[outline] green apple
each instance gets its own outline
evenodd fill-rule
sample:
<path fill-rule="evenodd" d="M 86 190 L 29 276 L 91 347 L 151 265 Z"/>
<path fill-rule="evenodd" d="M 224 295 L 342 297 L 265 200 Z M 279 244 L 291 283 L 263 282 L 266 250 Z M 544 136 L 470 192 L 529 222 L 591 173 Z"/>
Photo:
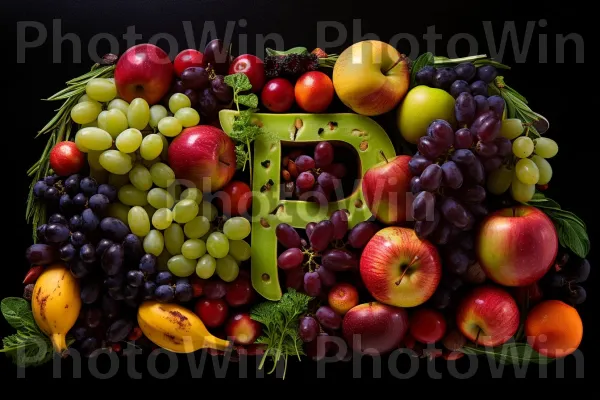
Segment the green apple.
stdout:
<path fill-rule="evenodd" d="M 444 90 L 421 85 L 410 90 L 401 104 L 398 110 L 398 125 L 400 132 L 405 140 L 411 143 L 416 144 L 419 138 L 426 135 L 428 126 L 436 119 L 442 119 L 447 121 L 454 125 L 455 122 L 454 111 L 455 100 L 449 93 Z"/>

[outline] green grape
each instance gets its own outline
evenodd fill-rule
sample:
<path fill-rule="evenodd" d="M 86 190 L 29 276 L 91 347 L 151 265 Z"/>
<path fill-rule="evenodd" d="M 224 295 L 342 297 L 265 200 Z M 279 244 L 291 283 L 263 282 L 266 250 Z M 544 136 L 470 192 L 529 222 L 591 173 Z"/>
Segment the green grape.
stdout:
<path fill-rule="evenodd" d="M 132 158 L 127 154 L 121 152 L 117 150 L 105 150 L 100 156 L 99 161 L 103 168 L 113 174 L 122 175 L 127 174 L 131 170 L 133 166 L 132 162 Z"/>
<path fill-rule="evenodd" d="M 117 109 L 121 111 L 126 117 L 128 113 L 129 104 L 128 102 L 122 99 L 117 98 L 117 99 L 112 100 L 108 105 L 107 109 L 110 110 Z"/>
<path fill-rule="evenodd" d="M 89 123 L 80 125 L 80 128 L 96 127 L 97 129 L 98 125 L 98 121 L 96 120 L 93 121 Z"/>
<path fill-rule="evenodd" d="M 223 231 L 226 236 L 231 240 L 241 240 L 245 238 L 250 234 L 251 228 L 250 222 L 246 219 L 242 217 L 233 217 L 226 221 L 223 227 Z"/>
<path fill-rule="evenodd" d="M 150 221 L 147 213 L 145 209 L 140 206 L 134 206 L 129 210 L 128 217 L 128 224 L 130 228 L 131 232 L 137 236 L 142 237 L 146 236 L 150 230 Z"/>
<path fill-rule="evenodd" d="M 143 205 L 144 211 L 145 209 L 147 213 L 150 221 L 152 220 L 154 214 L 157 210 L 157 209 L 153 207 L 149 204 L 148 204 L 144 206 Z"/>
<path fill-rule="evenodd" d="M 128 127 L 128 123 L 126 115 L 122 111 L 118 109 L 114 109 L 101 112 L 98 117 L 98 127 L 106 131 L 110 134 L 113 139 L 117 138 L 121 132 L 125 131 Z"/>
<path fill-rule="evenodd" d="M 88 101 L 96 102 L 96 101 L 90 98 L 87 94 L 83 94 L 79 99 L 77 102 L 78 103 L 82 103 Z"/>
<path fill-rule="evenodd" d="M 87 84 L 85 89 L 88 96 L 93 99 L 100 102 L 108 102 L 112 100 L 116 97 L 117 93 L 116 86 L 114 82 L 108 79 L 102 78 L 95 78 L 89 80 Z"/>
<path fill-rule="evenodd" d="M 544 185 L 550 182 L 551 178 L 552 178 L 553 172 L 552 168 L 549 162 L 542 157 L 538 155 L 532 155 L 531 159 L 537 167 L 539 172 L 539 178 L 537 183 L 540 185 Z"/>
<path fill-rule="evenodd" d="M 178 119 L 181 123 L 183 127 L 190 127 L 198 125 L 200 121 L 200 116 L 198 112 L 194 109 L 190 107 L 181 108 L 174 113 L 174 117 Z"/>
<path fill-rule="evenodd" d="M 558 152 L 558 144 L 554 140 L 547 138 L 538 138 L 534 140 L 535 146 L 534 153 L 544 158 L 551 158 L 555 156 Z"/>
<path fill-rule="evenodd" d="M 173 117 L 165 117 L 159 121 L 158 126 L 158 130 L 164 135 L 170 137 L 174 137 L 178 135 L 183 129 L 182 125 L 180 121 Z M 187 96 L 183 95 L 184 96 L 187 98 Z"/>
<path fill-rule="evenodd" d="M 210 254 L 204 254 L 198 261 L 196 267 L 196 275 L 202 279 L 207 279 L 211 278 L 214 274 L 216 269 L 216 260 Z"/>
<path fill-rule="evenodd" d="M 167 164 L 160 162 L 156 162 L 150 169 L 150 173 L 153 181 L 155 185 L 159 187 L 166 188 L 172 184 L 175 180 L 175 174 L 171 168 Z M 177 198 L 177 196 L 174 197 Z"/>
<path fill-rule="evenodd" d="M 173 217 L 174 221 L 182 224 L 186 223 L 190 221 L 196 217 L 198 213 L 198 205 L 195 201 L 191 200 L 181 200 L 174 205 L 173 212 Z"/>
<path fill-rule="evenodd" d="M 209 236 L 206 242 L 207 252 L 212 256 L 216 258 L 223 258 L 228 254 L 229 250 L 229 241 L 227 237 L 223 233 L 219 232 L 212 232 Z"/>
<path fill-rule="evenodd" d="M 152 160 L 147 160 L 140 157 L 141 159 L 142 164 L 147 168 L 150 169 L 151 166 L 158 162 L 160 162 L 159 158 L 156 158 Z"/>
<path fill-rule="evenodd" d="M 143 248 L 146 253 L 151 254 L 157 257 L 160 256 L 164 249 L 164 238 L 162 232 L 155 230 L 151 230 L 146 236 L 143 241 Z"/>
<path fill-rule="evenodd" d="M 199 208 L 198 215 L 203 216 L 204 216 L 211 222 L 215 220 L 218 215 L 218 211 L 216 207 L 216 206 L 211 203 L 206 201 L 202 201 L 199 205 Z"/>
<path fill-rule="evenodd" d="M 185 95 L 181 93 L 175 93 L 169 98 L 168 105 L 170 110 L 174 115 L 179 109 L 187 107 L 191 107 L 191 102 L 189 98 Z"/>
<path fill-rule="evenodd" d="M 525 184 L 520 181 L 515 174 L 512 181 L 511 186 L 511 193 L 514 200 L 524 203 L 529 202 L 532 198 L 535 192 L 535 184 Z"/>
<path fill-rule="evenodd" d="M 107 216 L 109 216 L 121 220 L 123 223 L 128 224 L 128 214 L 131 207 L 126 205 L 119 202 L 114 202 L 109 205 L 107 209 Z"/>
<path fill-rule="evenodd" d="M 512 149 L 515 156 L 519 158 L 525 158 L 529 157 L 532 153 L 534 148 L 534 144 L 532 140 L 528 137 L 523 136 L 518 138 L 514 140 Z"/>
<path fill-rule="evenodd" d="M 142 130 L 148 125 L 150 117 L 150 112 L 148 103 L 142 98 L 135 98 L 131 103 L 128 109 L 127 117 L 129 126 L 138 130 Z"/>
<path fill-rule="evenodd" d="M 152 218 L 152 223 L 155 228 L 161 230 L 168 228 L 171 224 L 173 220 L 172 211 L 167 208 L 159 208 L 154 214 Z"/>
<path fill-rule="evenodd" d="M 487 188 L 490 193 L 497 195 L 504 193 L 508 190 L 511 184 L 513 177 L 514 171 L 510 169 L 505 166 L 501 166 L 501 167 L 491 172 L 487 179 Z"/>
<path fill-rule="evenodd" d="M 181 194 L 182 190 L 182 185 L 180 184 L 176 181 L 175 181 L 169 186 L 168 186 L 166 190 L 170 193 L 171 193 L 174 199 L 180 199 Z"/>
<path fill-rule="evenodd" d="M 148 204 L 147 197 L 147 192 L 138 189 L 130 184 L 126 184 L 119 189 L 118 194 L 118 198 L 123 204 L 131 206 L 143 206 Z"/>
<path fill-rule="evenodd" d="M 210 225 L 208 230 L 204 235 L 200 237 L 200 239 L 206 242 L 208 241 L 208 237 L 214 232 L 217 231 L 217 228 L 211 225 Z"/>
<path fill-rule="evenodd" d="M 510 140 L 512 140 L 518 137 L 523 133 L 524 129 L 523 125 L 520 119 L 514 118 L 509 119 L 502 120 L 501 126 L 500 135 Z"/>
<path fill-rule="evenodd" d="M 108 179 L 108 183 L 118 189 L 125 185 L 129 183 L 129 178 L 127 174 L 122 175 L 110 173 Z"/>
<path fill-rule="evenodd" d="M 189 259 L 197 259 L 203 256 L 206 252 L 206 245 L 204 241 L 197 239 L 189 239 L 183 243 L 181 250 L 181 254 L 185 257 Z"/>
<path fill-rule="evenodd" d="M 108 149 L 112 146 L 113 140 L 111 136 L 105 131 L 101 129 L 93 127 L 87 127 L 79 130 L 76 134 L 76 145 L 78 141 L 82 145 L 88 150 L 104 150 Z"/>
<path fill-rule="evenodd" d="M 210 227 L 210 223 L 206 217 L 202 216 L 198 216 L 193 219 L 184 225 L 184 231 L 186 236 L 191 239 L 197 239 L 205 235 L 209 231 Z"/>
<path fill-rule="evenodd" d="M 191 275 L 195 272 L 196 266 L 196 261 L 185 258 L 183 255 L 175 255 L 168 260 L 168 268 L 170 272 L 174 275 L 178 277 L 187 277 Z"/>
<path fill-rule="evenodd" d="M 158 134 L 149 134 L 143 138 L 142 142 L 140 146 L 140 153 L 141 157 L 145 160 L 153 160 L 160 156 L 163 149 L 163 142 L 161 138 Z"/>
<path fill-rule="evenodd" d="M 195 188 L 189 188 L 187 189 L 186 189 L 181 193 L 180 200 L 184 200 L 187 199 L 192 200 L 199 204 L 202 202 L 203 196 L 202 192 L 199 189 Z"/>
<path fill-rule="evenodd" d="M 150 107 L 150 116 L 149 125 L 153 128 L 157 128 L 160 120 L 168 116 L 168 112 L 166 108 L 159 104 L 157 104 Z"/>
<path fill-rule="evenodd" d="M 76 133 L 74 140 L 74 142 L 79 150 L 84 153 L 88 153 L 89 151 L 81 142 L 81 136 L 77 136 L 77 134 Z M 82 129 L 95 128 L 93 127 L 87 127 L 86 128 L 82 128 Z"/>
<path fill-rule="evenodd" d="M 525 158 L 518 161 L 515 167 L 515 172 L 517 177 L 522 183 L 531 185 L 537 183 L 539 179 L 539 171 L 536 164 L 529 158 Z"/>
<path fill-rule="evenodd" d="M 169 227 L 164 230 L 164 234 L 165 244 L 168 252 L 172 255 L 176 255 L 181 253 L 181 248 L 184 242 L 184 235 L 183 230 L 179 224 L 173 223 Z"/>
<path fill-rule="evenodd" d="M 143 136 L 141 132 L 137 129 L 133 128 L 129 128 L 121 132 L 116 139 L 115 142 L 117 149 L 124 153 L 134 153 L 140 146 L 143 140 Z"/>
<path fill-rule="evenodd" d="M 171 194 L 165 190 L 161 188 L 152 188 L 148 193 L 148 202 L 154 207 L 158 209 L 161 208 L 172 208 L 174 204 L 174 200 Z"/>
<path fill-rule="evenodd" d="M 239 267 L 236 261 L 231 257 L 231 256 L 227 255 L 224 257 L 216 260 L 216 273 L 222 280 L 226 282 L 230 282 L 234 281 L 237 277 L 239 273 Z"/>
<path fill-rule="evenodd" d="M 162 150 L 160 154 L 161 159 L 165 161 L 168 161 L 168 153 L 169 143 L 165 136 L 161 134 L 158 134 L 161 139 L 163 146 Z"/>
<path fill-rule="evenodd" d="M 102 153 L 102 151 L 89 151 L 87 154 L 87 159 L 91 170 L 95 170 L 97 171 L 101 170 L 103 171 L 104 169 L 100 163 L 99 158 L 100 160 L 100 156 Z"/>
<path fill-rule="evenodd" d="M 85 102 L 77 103 L 71 110 L 71 117 L 72 121 L 78 124 L 86 124 L 91 122 L 97 119 L 102 110 L 101 106 L 98 102 L 94 101 L 87 101 Z"/>
<path fill-rule="evenodd" d="M 229 240 L 229 255 L 233 257 L 236 261 L 236 262 L 240 263 L 247 260 L 251 258 L 251 248 L 250 244 L 243 240 Z"/>
<path fill-rule="evenodd" d="M 136 164 L 129 173 L 129 178 L 131 183 L 137 188 L 144 191 L 147 191 L 151 189 L 153 184 L 151 176 L 149 170 L 141 164 Z"/>

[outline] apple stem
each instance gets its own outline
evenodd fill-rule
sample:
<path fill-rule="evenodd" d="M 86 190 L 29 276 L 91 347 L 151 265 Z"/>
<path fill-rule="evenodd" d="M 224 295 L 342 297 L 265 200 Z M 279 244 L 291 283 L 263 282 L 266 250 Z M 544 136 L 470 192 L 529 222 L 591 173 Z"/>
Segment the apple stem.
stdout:
<path fill-rule="evenodd" d="M 478 327 L 478 331 L 475 339 L 475 344 L 477 348 L 478 345 L 478 339 L 481 333 L 481 329 L 482 328 Z"/>
<path fill-rule="evenodd" d="M 406 267 L 403 272 L 399 279 L 394 283 L 396 284 L 394 285 L 399 286 L 401 282 L 404 277 L 410 266 L 410 265 Z"/>
<path fill-rule="evenodd" d="M 391 67 L 384 71 L 383 72 L 384 76 L 386 74 L 394 68 L 401 62 L 405 60 L 406 58 L 405 56 L 401 55 L 396 62 L 393 63 Z"/>
<path fill-rule="evenodd" d="M 380 150 L 380 155 L 382 156 L 386 163 L 389 163 L 389 161 L 382 150 Z"/>

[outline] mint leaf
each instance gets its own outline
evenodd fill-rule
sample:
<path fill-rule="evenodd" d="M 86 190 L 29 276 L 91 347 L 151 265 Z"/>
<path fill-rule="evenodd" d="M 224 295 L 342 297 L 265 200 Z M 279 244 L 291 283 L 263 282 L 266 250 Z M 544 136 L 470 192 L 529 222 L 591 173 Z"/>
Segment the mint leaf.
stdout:
<path fill-rule="evenodd" d="M 236 168 L 239 169 L 244 169 L 246 164 L 248 160 L 248 153 L 246 150 L 246 145 L 242 143 L 235 146 L 236 162 Z"/>
<path fill-rule="evenodd" d="M 226 84 L 233 88 L 234 94 L 237 93 L 252 89 L 252 86 L 247 76 L 243 73 L 238 73 L 234 74 L 225 76 L 224 80 Z"/>
<path fill-rule="evenodd" d="M 434 64 L 434 56 L 431 52 L 427 52 L 417 57 L 412 64 L 411 69 L 411 86 L 416 86 L 416 75 L 419 70 L 426 66 Z"/>
<path fill-rule="evenodd" d="M 29 302 L 22 298 L 14 297 L 7 297 L 2 300 L 0 304 L 0 310 L 6 320 L 15 330 L 19 331 L 21 330 L 26 331 L 28 330 L 36 333 L 41 334 L 34 319 Z"/>
<path fill-rule="evenodd" d="M 0 351 L 6 353 L 13 363 L 20 367 L 37 366 L 49 361 L 53 355 L 53 347 L 47 337 L 28 334 L 28 333 L 19 332 L 2 339 L 3 347 Z"/>
<path fill-rule="evenodd" d="M 294 47 L 284 51 L 271 49 L 272 48 L 266 48 L 266 52 L 268 56 L 282 56 L 290 54 L 308 54 L 308 52 L 307 48 L 303 47 Z"/>
<path fill-rule="evenodd" d="M 557 229 L 558 238 L 561 246 L 571 249 L 576 255 L 582 258 L 585 258 L 589 252 L 590 248 L 590 243 L 589 238 L 584 228 L 579 224 L 567 219 L 559 218 L 552 219 L 553 220 Z"/>
<path fill-rule="evenodd" d="M 555 360 L 541 355 L 528 345 L 523 343 L 509 342 L 503 345 L 491 348 L 489 347 L 484 347 L 464 346 L 461 350 L 464 354 L 479 355 L 485 355 L 501 363 L 519 365 L 529 362 L 537 364 L 548 364 Z"/>
<path fill-rule="evenodd" d="M 246 106 L 250 108 L 256 108 L 258 105 L 258 98 L 255 94 L 251 93 L 253 94 L 242 95 L 238 95 L 237 98 L 238 103 L 242 105 Z"/>

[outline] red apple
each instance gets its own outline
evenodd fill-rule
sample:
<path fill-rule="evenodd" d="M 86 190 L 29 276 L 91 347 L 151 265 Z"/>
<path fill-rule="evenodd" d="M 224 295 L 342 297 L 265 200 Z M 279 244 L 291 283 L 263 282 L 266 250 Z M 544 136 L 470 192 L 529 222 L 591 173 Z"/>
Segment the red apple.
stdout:
<path fill-rule="evenodd" d="M 275 78 L 266 83 L 261 93 L 261 101 L 268 110 L 276 113 L 280 113 L 288 111 L 294 103 L 295 97 L 293 85 L 287 79 L 281 78 Z"/>
<path fill-rule="evenodd" d="M 500 210 L 491 214 L 481 223 L 477 238 L 476 250 L 479 263 L 488 277 L 501 285 L 510 286 L 527 286 L 539 280 L 550 268 L 555 260 L 558 249 L 558 240 L 556 230 L 553 223 L 543 212 L 536 208 L 523 205 Z"/>
<path fill-rule="evenodd" d="M 240 313 L 233 316 L 228 322 L 225 328 L 226 335 L 231 338 L 236 343 L 242 345 L 248 345 L 254 343 L 261 333 L 262 329 L 260 323 L 251 319 L 249 313 Z"/>
<path fill-rule="evenodd" d="M 173 63 L 175 72 L 178 77 L 181 77 L 182 72 L 189 67 L 203 67 L 203 55 L 200 51 L 193 49 L 187 49 L 180 52 L 175 58 Z"/>
<path fill-rule="evenodd" d="M 252 201 L 252 192 L 250 188 L 246 183 L 239 181 L 232 181 L 224 187 L 221 191 L 216 194 L 215 204 L 221 212 L 229 216 L 235 216 L 246 215 L 250 209 Z"/>
<path fill-rule="evenodd" d="M 383 303 L 399 307 L 413 307 L 424 303 L 433 295 L 441 279 L 441 261 L 436 247 L 426 240 L 418 238 L 414 230 L 400 227 L 388 227 L 379 231 L 367 244 L 362 253 L 360 264 L 361 277 L 367 289 L 375 299 Z"/>
<path fill-rule="evenodd" d="M 234 59 L 229 68 L 229 74 L 244 73 L 249 79 L 252 86 L 252 92 L 257 93 L 261 90 L 265 82 L 265 77 L 264 64 L 262 60 L 256 56 L 249 54 L 243 54 Z"/>
<path fill-rule="evenodd" d="M 206 326 L 210 328 L 215 328 L 221 326 L 226 320 L 228 313 L 228 307 L 224 300 L 218 299 L 202 299 L 197 302 L 195 306 L 195 312 Z"/>
<path fill-rule="evenodd" d="M 51 150 L 49 158 L 50 166 L 54 171 L 54 172 L 60 176 L 67 176 L 79 172 L 84 165 L 85 161 L 85 155 L 79 150 L 74 142 L 68 141 L 63 141 L 56 144 Z"/>
<path fill-rule="evenodd" d="M 362 191 L 368 207 L 373 215 L 381 222 L 387 224 L 395 224 L 402 223 L 407 221 L 407 200 L 409 199 L 411 175 L 408 165 L 411 157 L 404 155 L 400 155 L 375 165 L 368 170 L 364 175 L 362 181 Z"/>
<path fill-rule="evenodd" d="M 213 192 L 219 190 L 231 180 L 236 170 L 236 158 L 234 144 L 231 138 L 221 130 L 212 126 L 203 125 L 187 128 L 173 140 L 168 149 L 169 164 L 178 180 L 188 180 L 204 192 Z"/>
<path fill-rule="evenodd" d="M 358 304 L 359 300 L 358 290 L 352 285 L 348 283 L 337 283 L 330 291 L 328 295 L 328 302 L 330 307 L 338 314 L 343 315 Z"/>
<path fill-rule="evenodd" d="M 343 336 L 348 344 L 355 350 L 364 354 L 377 355 L 385 353 L 397 348 L 407 332 L 408 328 L 408 316 L 406 310 L 375 302 L 371 302 L 358 305 L 349 310 L 344 317 L 342 325 Z"/>
<path fill-rule="evenodd" d="M 169 91 L 173 77 L 173 66 L 166 52 L 154 45 L 150 44 L 141 44 L 129 48 L 119 59 L 116 65 L 114 75 L 115 82 L 119 96 L 130 103 L 135 98 L 143 98 L 151 105 L 158 103 L 165 94 Z"/>
<path fill-rule="evenodd" d="M 456 323 L 461 332 L 469 339 L 484 346 L 496 346 L 505 343 L 516 333 L 519 325 L 519 309 L 513 297 L 502 288 L 491 286 L 479 286 L 463 298 L 457 310 Z"/>
<path fill-rule="evenodd" d="M 410 317 L 410 335 L 421 343 L 429 344 L 427 343 L 434 343 L 442 339 L 446 331 L 446 321 L 442 313 L 436 310 L 426 308 L 422 308 L 415 311 Z"/>

